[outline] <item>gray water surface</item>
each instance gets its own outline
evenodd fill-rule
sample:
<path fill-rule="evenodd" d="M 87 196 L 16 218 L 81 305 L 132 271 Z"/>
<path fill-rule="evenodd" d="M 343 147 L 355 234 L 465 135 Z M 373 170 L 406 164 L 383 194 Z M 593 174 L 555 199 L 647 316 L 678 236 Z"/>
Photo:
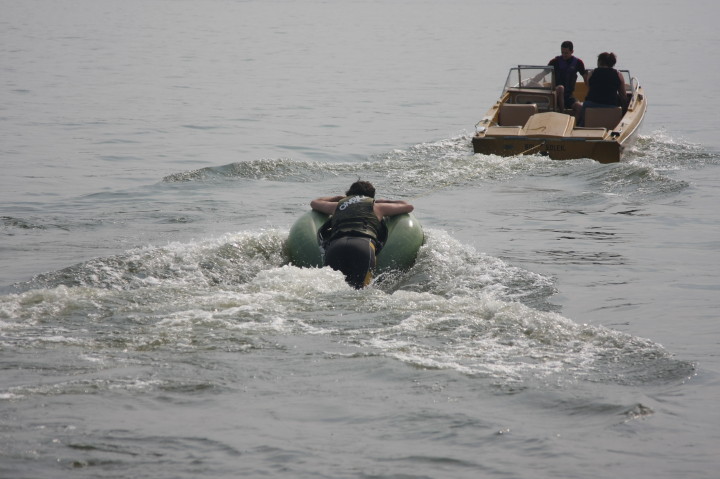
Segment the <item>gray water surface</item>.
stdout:
<path fill-rule="evenodd" d="M 0 156 L 0 476 L 11 478 L 68 477 L 519 478 L 716 477 L 720 439 L 718 337 L 720 155 L 712 100 L 720 70 L 709 58 L 718 48 L 715 2 L 637 2 L 598 9 L 593 3 L 556 1 L 541 6 L 524 0 L 494 4 L 466 1 L 92 1 L 0 0 Z M 575 53 L 591 66 L 599 52 L 612 50 L 646 89 L 650 106 L 638 142 L 620 164 L 602 165 L 586 160 L 555 162 L 539 156 L 514 158 L 473 155 L 470 143 L 474 124 L 497 98 L 509 67 L 549 61 L 567 38 L 575 41 Z M 381 276 L 366 290 L 351 290 L 336 271 L 290 267 L 282 249 L 289 229 L 315 196 L 342 193 L 358 176 L 375 183 L 379 196 L 411 201 L 427 235 L 414 268 Z"/>

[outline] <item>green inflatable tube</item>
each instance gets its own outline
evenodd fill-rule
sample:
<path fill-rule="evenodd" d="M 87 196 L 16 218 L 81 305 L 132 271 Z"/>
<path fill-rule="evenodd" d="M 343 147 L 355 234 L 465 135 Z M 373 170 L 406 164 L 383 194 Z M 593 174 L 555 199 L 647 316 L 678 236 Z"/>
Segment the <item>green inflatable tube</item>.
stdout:
<path fill-rule="evenodd" d="M 412 213 L 408 213 L 385 218 L 385 222 L 388 230 L 388 239 L 377 257 L 376 274 L 389 270 L 410 268 L 414 264 L 419 248 L 423 245 L 424 235 L 421 225 Z M 319 267 L 323 266 L 322 255 L 318 239 L 318 231 L 330 216 L 311 210 L 300 217 L 292 226 L 287 240 L 285 244 L 285 250 L 292 264 L 301 267 Z"/>

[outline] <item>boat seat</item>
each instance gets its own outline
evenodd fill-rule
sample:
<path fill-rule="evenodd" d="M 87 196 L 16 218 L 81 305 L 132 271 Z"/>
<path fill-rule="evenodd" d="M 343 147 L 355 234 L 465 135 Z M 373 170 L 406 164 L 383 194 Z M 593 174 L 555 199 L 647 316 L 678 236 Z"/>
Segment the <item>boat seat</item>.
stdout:
<path fill-rule="evenodd" d="M 522 131 L 522 127 L 518 126 L 491 126 L 487 128 L 485 135 L 488 136 L 517 136 L 521 135 Z"/>
<path fill-rule="evenodd" d="M 556 112 L 544 112 L 531 117 L 525 126 L 524 130 L 526 135 L 536 137 L 546 138 L 553 137 L 563 137 L 569 134 L 573 129 L 575 125 L 575 117 Z"/>
<path fill-rule="evenodd" d="M 554 111 L 556 107 L 555 94 L 553 91 L 548 93 L 516 93 L 513 99 L 513 103 L 518 104 L 529 104 L 536 103 L 539 111 Z"/>
<path fill-rule="evenodd" d="M 530 117 L 538 112 L 538 108 L 536 104 L 512 104 L 504 103 L 500 106 L 499 113 L 498 124 L 501 126 L 524 126 Z"/>
<path fill-rule="evenodd" d="M 584 126 L 590 128 L 594 128 L 598 127 L 605 128 L 612 130 L 619 124 L 622 119 L 622 108 L 620 107 L 607 108 L 601 107 L 593 108 L 589 107 L 585 109 L 584 118 Z"/>

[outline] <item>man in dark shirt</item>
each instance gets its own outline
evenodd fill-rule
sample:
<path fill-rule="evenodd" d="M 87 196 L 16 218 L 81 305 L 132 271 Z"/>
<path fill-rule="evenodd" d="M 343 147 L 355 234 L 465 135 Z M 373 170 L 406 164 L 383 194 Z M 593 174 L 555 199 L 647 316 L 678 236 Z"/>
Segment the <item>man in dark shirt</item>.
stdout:
<path fill-rule="evenodd" d="M 573 56 L 574 50 L 572 41 L 564 41 L 561 45 L 561 55 L 552 59 L 547 65 L 554 66 L 558 107 L 558 111 L 563 112 L 566 108 L 573 109 L 576 117 L 578 115 L 581 105 L 573 96 L 577 75 L 580 74 L 586 82 L 588 73 L 582 60 Z"/>

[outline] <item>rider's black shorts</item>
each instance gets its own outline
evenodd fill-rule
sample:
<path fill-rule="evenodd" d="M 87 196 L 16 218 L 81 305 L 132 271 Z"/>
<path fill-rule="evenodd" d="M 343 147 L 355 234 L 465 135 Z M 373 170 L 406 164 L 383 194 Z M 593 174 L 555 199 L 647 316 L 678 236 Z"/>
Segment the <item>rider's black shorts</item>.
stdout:
<path fill-rule="evenodd" d="M 359 289 L 369 284 L 372 278 L 372 272 L 376 263 L 375 245 L 371 239 L 367 237 L 351 236 L 345 236 L 333 240 L 326 246 L 324 264 L 342 272 L 345 276 L 347 282 L 355 288 Z"/>

